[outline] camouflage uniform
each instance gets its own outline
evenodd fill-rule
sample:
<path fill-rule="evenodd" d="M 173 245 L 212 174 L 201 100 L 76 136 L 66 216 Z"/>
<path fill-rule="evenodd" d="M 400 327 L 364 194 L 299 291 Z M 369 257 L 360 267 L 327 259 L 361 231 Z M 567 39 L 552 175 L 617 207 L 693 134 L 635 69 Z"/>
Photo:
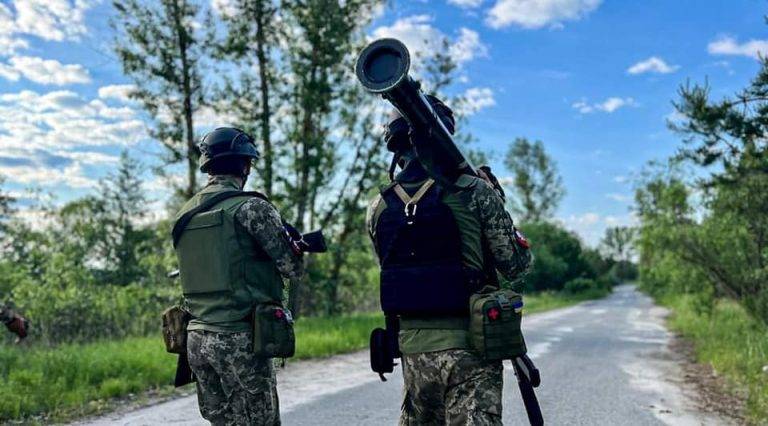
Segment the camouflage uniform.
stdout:
<path fill-rule="evenodd" d="M 189 363 L 197 379 L 198 402 L 202 416 L 215 425 L 233 424 L 242 425 L 279 425 L 280 421 L 274 368 L 270 358 L 260 358 L 253 355 L 251 325 L 246 321 L 207 323 L 199 319 L 193 319 L 190 323 L 187 344 Z M 272 259 L 283 277 L 292 279 L 301 277 L 305 271 L 301 257 L 293 253 L 285 234 L 279 212 L 268 202 L 259 198 L 251 198 L 240 207 L 235 216 L 238 223 Z M 231 176 L 211 176 L 207 185 L 224 185 L 239 189 L 239 179 Z"/>
<path fill-rule="evenodd" d="M 400 421 L 401 425 L 501 425 L 503 373 L 502 362 L 486 362 L 470 348 L 467 326 L 446 325 L 457 322 L 455 318 L 410 319 L 401 317 L 399 341 L 403 364 L 405 391 Z M 469 176 L 462 176 L 459 182 L 464 189 L 446 192 L 442 200 L 452 211 L 461 233 L 463 262 L 466 266 L 482 271 L 485 260 L 480 249 L 480 239 L 485 241 L 497 271 L 508 280 L 516 280 L 526 272 L 532 262 L 531 252 L 520 248 L 515 240 L 513 222 L 500 197 L 485 180 Z M 405 189 L 420 187 L 426 179 L 426 173 L 413 161 L 396 179 Z M 381 196 L 377 196 L 368 207 L 367 224 L 371 238 L 375 240 L 375 233 L 378 217 L 386 207 Z"/>

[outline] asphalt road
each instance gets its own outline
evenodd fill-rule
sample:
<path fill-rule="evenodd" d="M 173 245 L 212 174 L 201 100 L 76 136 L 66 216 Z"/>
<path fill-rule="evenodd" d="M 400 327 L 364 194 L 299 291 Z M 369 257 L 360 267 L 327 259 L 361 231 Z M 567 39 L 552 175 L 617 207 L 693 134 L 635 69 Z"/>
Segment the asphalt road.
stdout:
<path fill-rule="evenodd" d="M 659 424 L 692 425 L 727 424 L 726 420 L 702 413 L 696 406 L 696 390 L 682 379 L 679 356 L 668 349 L 670 335 L 663 325 L 664 309 L 653 305 L 650 299 L 629 286 L 620 286 L 609 298 L 583 303 L 577 306 L 524 317 L 523 325 L 531 357 L 542 372 L 542 385 L 537 391 L 546 423 L 554 425 L 655 425 Z M 401 402 L 402 382 L 399 369 L 383 384 L 368 368 L 367 351 L 323 360 L 294 363 L 278 374 L 283 425 L 396 425 Z M 120 412 L 83 423 L 93 425 L 115 424 L 136 425 L 161 424 L 204 424 L 197 411 L 195 395 L 137 410 Z M 504 423 L 508 425 L 524 425 L 528 423 L 511 366 L 505 364 Z"/>

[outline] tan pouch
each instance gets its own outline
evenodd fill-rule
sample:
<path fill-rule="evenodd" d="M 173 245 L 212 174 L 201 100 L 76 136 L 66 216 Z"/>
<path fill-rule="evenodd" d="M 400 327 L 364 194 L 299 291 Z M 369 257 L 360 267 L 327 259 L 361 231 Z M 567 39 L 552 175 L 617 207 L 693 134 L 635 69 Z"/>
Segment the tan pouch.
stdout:
<path fill-rule="evenodd" d="M 183 310 L 180 306 L 176 305 L 165 310 L 162 315 L 162 329 L 163 337 L 167 352 L 171 353 L 180 354 L 186 353 L 187 333 L 187 329 L 191 316 L 187 311 Z"/>

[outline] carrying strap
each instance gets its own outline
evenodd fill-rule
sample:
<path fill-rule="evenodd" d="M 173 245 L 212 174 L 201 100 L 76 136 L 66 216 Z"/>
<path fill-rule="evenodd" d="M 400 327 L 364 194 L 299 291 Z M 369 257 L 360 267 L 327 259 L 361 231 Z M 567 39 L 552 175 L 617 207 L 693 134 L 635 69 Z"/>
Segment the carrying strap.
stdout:
<path fill-rule="evenodd" d="M 393 187 L 395 194 L 402 200 L 405 205 L 404 209 L 406 217 L 410 217 L 415 216 L 417 204 L 435 182 L 434 179 L 430 178 L 421 186 L 413 196 L 410 196 L 400 184 L 395 184 Z"/>
<path fill-rule="evenodd" d="M 252 197 L 258 197 L 268 202 L 268 198 L 264 195 L 255 191 L 244 191 L 232 190 L 218 193 L 191 210 L 188 211 L 177 220 L 172 230 L 173 244 L 174 248 L 176 247 L 181 236 L 189 223 L 195 215 L 209 210 L 219 203 L 230 198 L 243 196 Z"/>

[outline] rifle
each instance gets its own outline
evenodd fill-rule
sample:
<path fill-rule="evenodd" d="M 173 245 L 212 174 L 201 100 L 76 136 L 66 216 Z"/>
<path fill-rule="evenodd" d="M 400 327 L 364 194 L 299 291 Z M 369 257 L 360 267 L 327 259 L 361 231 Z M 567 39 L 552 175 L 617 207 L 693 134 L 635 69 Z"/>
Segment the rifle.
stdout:
<path fill-rule="evenodd" d="M 356 74 L 360 82 L 367 91 L 380 95 L 397 109 L 409 124 L 411 129 L 411 141 L 415 149 L 418 159 L 433 179 L 446 186 L 456 186 L 458 177 L 463 174 L 478 176 L 477 170 L 468 157 L 463 154 L 421 90 L 420 83 L 409 76 L 410 55 L 405 45 L 397 39 L 385 38 L 373 42 L 360 53 L 356 65 Z"/>
<path fill-rule="evenodd" d="M 518 385 L 531 426 L 540 426 L 544 424 L 543 417 L 539 403 L 535 394 L 534 388 L 540 386 L 540 375 L 539 371 L 527 355 L 523 355 L 512 360 L 513 367 L 518 381 Z"/>

